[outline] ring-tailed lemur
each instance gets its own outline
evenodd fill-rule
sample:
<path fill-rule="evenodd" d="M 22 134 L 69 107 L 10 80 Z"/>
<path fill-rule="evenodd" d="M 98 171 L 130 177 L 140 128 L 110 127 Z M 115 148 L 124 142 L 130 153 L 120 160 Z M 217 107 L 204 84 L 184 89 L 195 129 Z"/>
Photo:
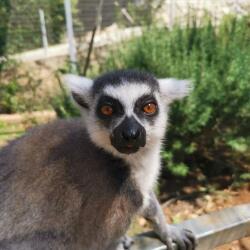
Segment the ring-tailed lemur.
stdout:
<path fill-rule="evenodd" d="M 187 230 L 178 230 L 173 226 L 165 224 L 164 216 L 159 204 L 153 192 L 160 171 L 160 157 L 161 143 L 165 133 L 168 109 L 169 104 L 174 100 L 186 96 L 189 91 L 189 81 L 170 79 L 156 80 L 151 74 L 129 70 L 108 73 L 93 81 L 89 79 L 73 75 L 66 75 L 65 80 L 69 90 L 75 102 L 84 114 L 85 126 L 82 119 L 76 120 L 62 120 L 35 128 L 22 137 L 12 142 L 0 151 L 0 250 L 111 250 L 126 246 L 126 242 L 121 243 L 132 218 L 136 213 L 141 213 L 152 222 L 155 230 L 168 249 L 172 249 L 172 241 L 176 242 L 181 250 L 192 249 L 196 246 L 193 234 Z"/>

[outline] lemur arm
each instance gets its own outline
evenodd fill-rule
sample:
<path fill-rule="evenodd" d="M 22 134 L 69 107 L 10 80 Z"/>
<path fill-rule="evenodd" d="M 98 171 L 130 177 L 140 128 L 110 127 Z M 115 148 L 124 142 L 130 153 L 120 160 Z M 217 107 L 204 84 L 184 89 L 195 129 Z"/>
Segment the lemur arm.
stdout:
<path fill-rule="evenodd" d="M 150 193 L 149 203 L 147 207 L 143 210 L 142 214 L 147 220 L 151 222 L 154 230 L 161 240 L 162 242 L 166 244 L 168 250 L 174 250 L 172 242 L 173 243 L 174 242 L 178 245 L 178 249 L 183 250 L 188 250 L 195 249 L 196 244 L 196 240 L 192 232 L 186 229 L 180 229 L 173 225 L 166 224 L 165 216 L 159 203 L 154 192 Z"/>

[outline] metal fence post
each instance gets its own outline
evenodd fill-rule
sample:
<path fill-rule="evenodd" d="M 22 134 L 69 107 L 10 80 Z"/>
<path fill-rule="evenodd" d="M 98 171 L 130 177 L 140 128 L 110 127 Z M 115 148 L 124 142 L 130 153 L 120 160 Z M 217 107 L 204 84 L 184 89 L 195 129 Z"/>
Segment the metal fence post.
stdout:
<path fill-rule="evenodd" d="M 77 69 L 76 65 L 77 65 L 76 49 L 75 44 L 73 27 L 72 14 L 71 4 L 71 0 L 64 0 L 65 11 L 66 21 L 67 32 L 69 48 L 70 62 L 71 67 L 71 71 L 72 73 L 76 73 Z"/>
<path fill-rule="evenodd" d="M 170 29 L 173 27 L 175 18 L 175 5 L 174 0 L 169 0 L 168 3 L 168 25 Z"/>
<path fill-rule="evenodd" d="M 39 9 L 40 24 L 41 26 L 42 39 L 44 51 L 45 51 L 45 55 L 47 55 L 48 45 L 47 33 L 46 26 L 44 11 L 41 9 Z"/>

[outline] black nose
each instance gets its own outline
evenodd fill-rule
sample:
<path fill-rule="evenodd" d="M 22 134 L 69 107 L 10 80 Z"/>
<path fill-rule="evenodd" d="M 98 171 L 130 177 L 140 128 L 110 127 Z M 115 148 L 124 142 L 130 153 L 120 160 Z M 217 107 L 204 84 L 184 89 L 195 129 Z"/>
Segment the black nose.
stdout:
<path fill-rule="evenodd" d="M 134 153 L 138 151 L 140 147 L 144 147 L 146 143 L 146 131 L 144 127 L 133 117 L 125 117 L 125 119 L 121 122 L 119 126 L 116 127 L 111 135 L 110 140 L 111 138 L 111 143 L 120 153 L 124 153 L 129 154 Z"/>
<path fill-rule="evenodd" d="M 127 141 L 133 141 L 137 139 L 138 139 L 138 138 L 140 135 L 140 130 L 138 129 L 131 128 L 133 129 L 124 130 L 122 133 L 122 137 Z"/>

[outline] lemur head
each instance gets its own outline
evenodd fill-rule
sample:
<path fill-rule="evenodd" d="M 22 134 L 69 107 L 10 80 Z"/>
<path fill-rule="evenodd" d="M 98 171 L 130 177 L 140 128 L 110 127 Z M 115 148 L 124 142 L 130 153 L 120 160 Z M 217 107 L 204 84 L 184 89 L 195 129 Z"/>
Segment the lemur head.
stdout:
<path fill-rule="evenodd" d="M 174 100 L 179 99 L 187 95 L 189 91 L 189 82 L 185 80 L 179 80 L 170 78 L 157 80 L 155 77 L 148 73 L 132 70 L 121 70 L 112 72 L 105 74 L 94 80 L 73 75 L 65 75 L 65 81 L 75 102 L 82 111 L 86 111 L 85 118 L 88 132 L 93 142 L 100 147 L 116 155 L 123 156 L 151 149 L 153 145 L 159 145 L 164 135 L 167 121 L 168 105 Z"/>

